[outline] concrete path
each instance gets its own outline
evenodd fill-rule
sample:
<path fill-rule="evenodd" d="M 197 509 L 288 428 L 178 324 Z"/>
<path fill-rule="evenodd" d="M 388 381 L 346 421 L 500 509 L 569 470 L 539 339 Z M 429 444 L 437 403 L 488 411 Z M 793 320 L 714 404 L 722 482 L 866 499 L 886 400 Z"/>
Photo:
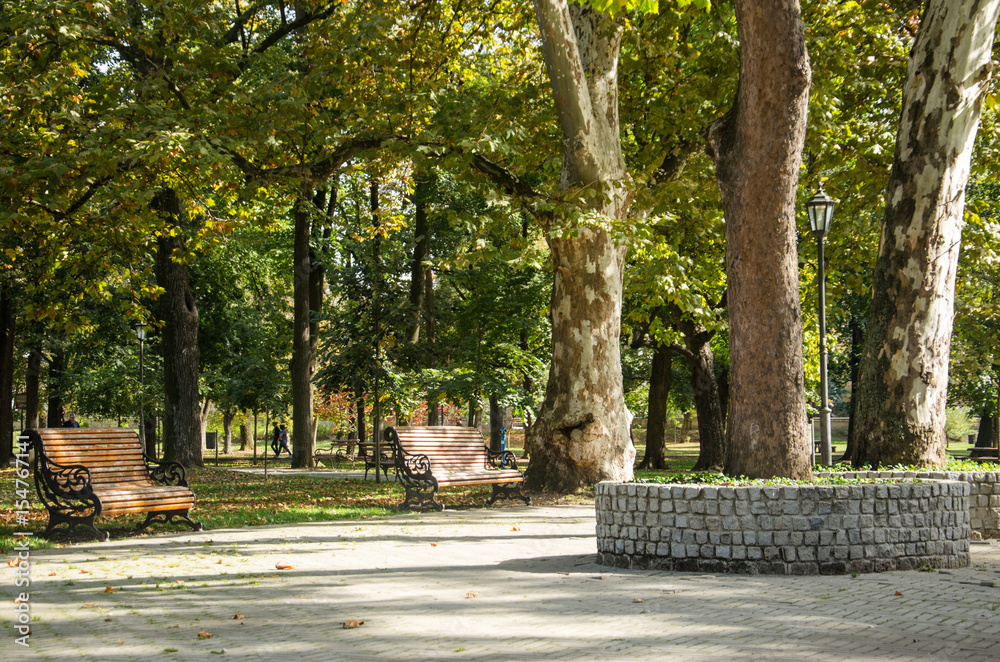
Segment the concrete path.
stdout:
<path fill-rule="evenodd" d="M 596 566 L 593 506 L 554 506 L 402 515 L 385 519 L 170 534 L 31 552 L 31 649 L 15 646 L 10 606 L 0 614 L 5 623 L 0 660 L 295 660 L 830 660 L 1000 660 L 1000 543 L 973 544 L 973 568 L 944 572 L 900 572 L 852 577 L 776 577 L 712 575 L 619 570 Z M 14 590 L 14 569 L 3 567 L 1 580 L 9 596 Z M 359 628 L 343 629 L 346 620 L 365 621 Z"/>

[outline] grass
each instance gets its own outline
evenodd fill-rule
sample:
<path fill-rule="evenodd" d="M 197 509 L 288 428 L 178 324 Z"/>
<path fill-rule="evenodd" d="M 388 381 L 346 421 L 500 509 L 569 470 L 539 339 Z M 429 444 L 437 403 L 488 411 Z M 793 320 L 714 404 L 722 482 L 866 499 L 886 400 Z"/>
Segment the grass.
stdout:
<path fill-rule="evenodd" d="M 391 480 L 377 484 L 371 480 L 300 476 L 264 476 L 211 467 L 188 469 L 188 483 L 197 496 L 197 505 L 191 514 L 192 518 L 203 523 L 206 529 L 239 528 L 265 525 L 364 519 L 392 514 L 403 500 L 403 487 Z M 14 531 L 42 531 L 47 523 L 47 513 L 32 490 L 30 516 L 25 524 L 17 524 L 13 507 L 0 509 L 0 553 L 8 553 L 14 545 Z M 153 535 L 166 531 L 187 530 L 183 525 L 154 525 L 145 532 L 136 532 L 135 525 L 143 519 L 138 515 L 98 517 L 97 527 L 110 531 L 113 538 Z M 491 486 L 443 487 L 437 499 L 451 509 L 479 508 L 491 494 Z M 47 548 L 61 543 L 94 540 L 92 534 L 79 529 L 71 534 L 60 532 L 53 542 L 37 537 L 29 538 L 31 549 Z M 13 468 L 0 469 L 0 497 L 11 504 L 14 498 L 15 476 Z M 591 497 L 585 493 L 577 496 L 532 495 L 536 503 L 588 503 Z"/>

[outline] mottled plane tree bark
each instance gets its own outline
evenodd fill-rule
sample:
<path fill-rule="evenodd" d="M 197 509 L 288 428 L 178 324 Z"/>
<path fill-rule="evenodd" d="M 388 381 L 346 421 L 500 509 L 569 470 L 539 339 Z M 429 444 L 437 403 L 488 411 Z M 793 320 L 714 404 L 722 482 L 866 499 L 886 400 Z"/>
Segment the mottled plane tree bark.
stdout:
<path fill-rule="evenodd" d="M 730 340 L 730 402 L 726 473 L 753 477 L 781 476 L 802 479 L 812 477 L 806 423 L 795 209 L 797 184 L 806 127 L 808 99 L 811 75 L 798 0 L 735 0 L 735 6 L 740 45 L 740 77 L 736 100 L 731 110 L 709 129 L 709 153 L 715 161 L 726 222 L 726 263 Z"/>
<path fill-rule="evenodd" d="M 569 491 L 603 480 L 631 480 L 635 451 L 629 436 L 631 416 L 624 404 L 619 344 L 625 247 L 616 241 L 605 221 L 626 218 L 634 193 L 622 155 L 618 110 L 617 72 L 622 34 L 621 24 L 607 14 L 581 4 L 569 4 L 564 0 L 536 0 L 534 4 L 562 137 L 562 169 L 559 189 L 564 192 L 586 190 L 586 211 L 594 221 L 577 221 L 571 233 L 550 233 L 549 243 L 555 268 L 552 298 L 552 359 L 545 397 L 539 417 L 530 432 L 531 459 L 525 476 L 528 488 Z"/>
<path fill-rule="evenodd" d="M 945 414 L 956 272 L 960 249 L 966 186 L 984 91 L 991 76 L 991 53 L 1000 0 L 928 0 L 909 61 L 879 250 L 875 268 L 865 342 L 859 378 L 857 418 L 853 464 L 941 465 L 946 459 Z"/>

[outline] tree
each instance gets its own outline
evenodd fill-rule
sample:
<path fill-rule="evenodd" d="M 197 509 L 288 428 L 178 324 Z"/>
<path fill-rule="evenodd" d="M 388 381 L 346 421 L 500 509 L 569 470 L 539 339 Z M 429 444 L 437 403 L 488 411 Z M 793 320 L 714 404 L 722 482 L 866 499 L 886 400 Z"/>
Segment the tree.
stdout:
<path fill-rule="evenodd" d="M 535 0 L 536 15 L 562 137 L 562 169 L 558 191 L 565 197 L 578 197 L 588 218 L 577 220 L 568 228 L 549 227 L 549 243 L 555 268 L 552 298 L 552 359 L 543 406 L 529 436 L 531 459 L 525 475 L 528 488 L 568 491 L 602 480 L 630 480 L 635 453 L 629 434 L 631 417 L 625 406 L 622 389 L 619 341 L 625 247 L 616 238 L 608 223 L 626 218 L 634 194 L 623 159 L 618 118 L 617 70 L 622 34 L 621 22 L 585 4 L 569 4 L 564 0 Z"/>
<path fill-rule="evenodd" d="M 726 221 L 726 264 L 730 338 L 730 393 L 727 474 L 755 477 L 782 476 L 807 479 L 811 473 L 804 404 L 802 334 L 796 241 L 795 206 L 798 176 L 805 133 L 810 71 L 798 2 L 736 0 L 735 7 L 741 48 L 739 89 L 732 109 L 710 128 L 709 153 L 714 158 Z"/>
<path fill-rule="evenodd" d="M 966 183 L 968 179 L 972 149 L 980 117 L 984 85 L 989 79 L 991 51 L 1000 2 L 928 0 L 909 62 L 879 251 L 875 269 L 865 343 L 859 378 L 857 431 L 853 463 L 941 465 L 946 452 L 945 417 L 955 281 L 960 247 Z"/>

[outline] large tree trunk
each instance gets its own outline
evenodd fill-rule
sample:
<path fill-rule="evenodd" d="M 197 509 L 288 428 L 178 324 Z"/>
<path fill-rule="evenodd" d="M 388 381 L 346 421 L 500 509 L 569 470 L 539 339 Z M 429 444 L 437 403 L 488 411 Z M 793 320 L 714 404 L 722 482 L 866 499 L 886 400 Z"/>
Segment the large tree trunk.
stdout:
<path fill-rule="evenodd" d="M 294 309 L 293 318 L 293 356 L 291 361 L 292 421 L 292 467 L 313 467 L 314 446 L 312 442 L 313 395 L 312 374 L 315 364 L 315 356 L 310 338 L 311 319 L 310 306 L 310 274 L 311 270 L 310 243 L 311 228 L 308 205 L 308 198 L 304 193 L 298 199 L 294 209 L 293 290 Z"/>
<path fill-rule="evenodd" d="M 65 368 L 65 351 L 61 348 L 54 348 L 49 359 L 49 365 L 47 395 L 48 399 L 47 407 L 49 427 L 61 426 L 65 418 L 63 391 L 63 379 Z"/>
<path fill-rule="evenodd" d="M 436 341 L 436 323 L 434 285 L 434 274 L 432 269 L 428 266 L 423 274 L 424 293 L 423 300 L 423 309 L 424 343 L 427 348 L 426 355 L 426 367 L 432 369 L 436 366 L 436 361 L 434 349 Z M 443 424 L 440 407 L 440 400 L 436 398 L 428 398 L 427 404 L 428 416 L 427 425 L 431 426 Z"/>
<path fill-rule="evenodd" d="M 501 428 L 503 425 L 503 410 L 500 406 L 496 395 L 490 394 L 489 399 L 490 425 L 490 446 L 492 450 L 497 451 L 501 450 Z"/>
<path fill-rule="evenodd" d="M 310 352 L 312 363 L 309 368 L 310 380 L 315 373 L 315 365 L 318 354 L 320 335 L 320 318 L 324 303 L 326 262 L 328 243 L 332 234 L 331 223 L 338 199 L 338 189 L 334 185 L 327 196 L 326 191 L 318 190 L 313 199 L 314 206 L 321 212 L 320 221 L 312 227 L 311 234 L 317 235 L 319 246 L 310 246 L 310 265 L 309 298 L 310 320 L 309 334 Z M 319 420 L 314 415 L 310 431 L 310 463 L 315 449 Z"/>
<path fill-rule="evenodd" d="M 13 388 L 14 358 L 14 339 L 16 328 L 16 315 L 15 304 L 11 283 L 0 284 L 0 466 L 6 466 L 13 458 L 13 434 L 15 413 L 12 404 L 14 396 Z"/>
<path fill-rule="evenodd" d="M 549 242 L 555 267 L 552 301 L 552 359 L 545 397 L 537 423 L 532 427 L 531 458 L 526 474 L 526 485 L 532 489 L 570 491 L 603 480 L 632 480 L 635 452 L 630 436 L 631 416 L 624 404 L 619 348 L 623 264 L 626 252 L 603 223 L 577 221 L 574 235 L 551 236 Z M 624 219 L 635 192 L 622 186 L 628 179 L 621 148 L 618 109 L 617 69 L 622 33 L 621 25 L 607 15 L 582 4 L 568 5 L 565 0 L 534 0 L 545 59 L 563 139 L 560 190 L 568 192 L 586 187 L 596 191 L 588 196 L 586 212 L 598 218 Z"/>
<path fill-rule="evenodd" d="M 147 456 L 153 459 L 157 457 L 156 449 L 157 439 L 157 434 L 156 417 L 145 414 L 145 419 L 143 422 L 144 428 L 145 450 Z"/>
<path fill-rule="evenodd" d="M 165 234 L 159 238 L 156 260 L 157 283 L 164 291 L 160 298 L 160 315 L 164 322 L 162 341 L 164 376 L 163 456 L 166 460 L 178 462 L 185 466 L 202 466 L 202 439 L 201 416 L 198 385 L 199 355 L 198 337 L 199 315 L 190 285 L 187 264 L 174 256 L 185 248 L 180 234 Z M 164 189 L 155 194 L 152 207 L 165 216 L 173 227 L 182 227 L 185 223 L 180 201 L 174 189 Z"/>
<path fill-rule="evenodd" d="M 726 473 L 757 478 L 776 476 L 804 479 L 811 477 L 809 440 L 807 440 L 795 216 L 796 189 L 805 134 L 810 72 L 798 0 L 735 0 L 741 58 L 740 81 L 735 104 L 728 114 L 710 128 L 709 151 L 716 160 L 718 180 L 726 221 L 727 296 L 730 327 L 730 402 Z"/>
<path fill-rule="evenodd" d="M 849 324 L 851 332 L 851 345 L 849 362 L 852 388 L 850 407 L 847 442 L 844 454 L 839 458 L 839 462 L 850 462 L 853 457 L 855 445 L 854 441 L 856 433 L 857 392 L 861 355 L 863 349 L 864 335 L 861 319 L 853 315 Z"/>
<path fill-rule="evenodd" d="M 723 468 L 725 461 L 725 426 L 714 365 L 714 355 L 711 349 L 710 342 L 712 335 L 705 327 L 692 321 L 682 319 L 678 325 L 684 336 L 691 373 L 691 380 L 699 431 L 700 450 L 698 459 L 693 469 L 698 471 Z"/>
<path fill-rule="evenodd" d="M 971 154 L 980 118 L 982 94 L 990 78 L 992 45 L 1000 0 L 929 0 L 910 56 L 879 250 L 873 278 L 872 298 L 859 380 L 855 465 L 942 465 L 946 459 L 945 416 L 955 283 Z"/>
<path fill-rule="evenodd" d="M 35 349 L 30 351 L 27 358 L 26 375 L 26 402 L 25 406 L 26 412 L 26 428 L 32 429 L 41 427 L 40 402 L 40 376 L 43 357 L 40 350 Z"/>
<path fill-rule="evenodd" d="M 420 319 L 423 312 L 426 292 L 425 279 L 426 272 L 430 271 L 430 266 L 424 263 L 430 252 L 430 228 L 426 211 L 428 199 L 432 188 L 432 180 L 425 175 L 417 175 L 414 196 L 415 213 L 414 226 L 414 244 L 410 269 L 411 273 L 409 301 L 410 307 L 410 327 L 408 333 L 409 342 L 415 344 L 419 341 L 421 328 Z"/>
<path fill-rule="evenodd" d="M 657 345 L 652 361 L 647 408 L 647 422 L 644 454 L 638 468 L 647 469 L 666 469 L 665 453 L 667 408 L 667 401 L 672 384 L 672 368 L 673 348 L 668 345 Z"/>

